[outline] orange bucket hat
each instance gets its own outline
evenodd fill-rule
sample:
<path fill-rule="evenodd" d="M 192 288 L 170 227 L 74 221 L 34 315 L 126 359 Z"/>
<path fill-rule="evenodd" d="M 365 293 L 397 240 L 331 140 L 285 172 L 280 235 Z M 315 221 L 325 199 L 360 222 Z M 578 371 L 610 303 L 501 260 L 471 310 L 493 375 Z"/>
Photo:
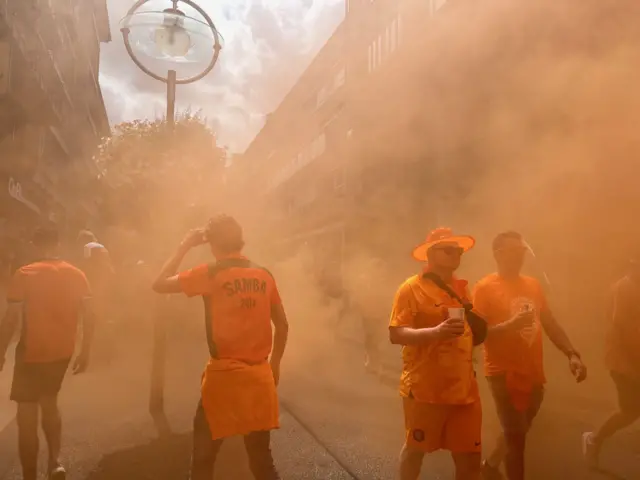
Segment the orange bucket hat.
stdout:
<path fill-rule="evenodd" d="M 475 240 L 472 236 L 464 235 L 454 235 L 452 229 L 445 227 L 439 227 L 430 232 L 425 241 L 421 244 L 415 247 L 412 253 L 412 256 L 416 261 L 427 262 L 427 251 L 434 246 L 443 243 L 455 243 L 466 252 L 475 246 Z"/>

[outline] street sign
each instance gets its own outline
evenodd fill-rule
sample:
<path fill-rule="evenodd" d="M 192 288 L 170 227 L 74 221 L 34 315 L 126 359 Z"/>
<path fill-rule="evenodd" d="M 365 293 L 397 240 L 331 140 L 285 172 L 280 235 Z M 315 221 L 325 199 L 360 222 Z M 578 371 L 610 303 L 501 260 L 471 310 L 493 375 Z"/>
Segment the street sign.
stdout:
<path fill-rule="evenodd" d="M 0 40 L 0 95 L 6 95 L 9 91 L 10 84 L 11 62 L 11 47 L 8 41 L 4 40 Z"/>

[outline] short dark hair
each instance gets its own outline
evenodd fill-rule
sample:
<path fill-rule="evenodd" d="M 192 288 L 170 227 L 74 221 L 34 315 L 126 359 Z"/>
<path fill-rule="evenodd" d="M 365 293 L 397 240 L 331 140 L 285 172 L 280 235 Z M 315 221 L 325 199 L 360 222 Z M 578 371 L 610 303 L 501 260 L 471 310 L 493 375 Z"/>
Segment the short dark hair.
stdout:
<path fill-rule="evenodd" d="M 493 251 L 497 251 L 503 247 L 506 240 L 512 239 L 519 240 L 523 240 L 523 236 L 519 232 L 513 231 L 504 231 L 506 232 L 499 233 L 494 239 L 492 243 L 492 247 Z"/>
<path fill-rule="evenodd" d="M 213 217 L 208 221 L 206 229 L 206 235 L 209 242 L 221 250 L 226 253 L 232 253 L 241 251 L 244 246 L 243 233 L 242 228 L 238 222 L 231 216 L 224 214 L 220 214 Z"/>
<path fill-rule="evenodd" d="M 32 242 L 34 246 L 41 248 L 56 247 L 59 243 L 59 234 L 57 228 L 53 226 L 43 226 L 36 229 L 33 234 L 32 238 Z"/>

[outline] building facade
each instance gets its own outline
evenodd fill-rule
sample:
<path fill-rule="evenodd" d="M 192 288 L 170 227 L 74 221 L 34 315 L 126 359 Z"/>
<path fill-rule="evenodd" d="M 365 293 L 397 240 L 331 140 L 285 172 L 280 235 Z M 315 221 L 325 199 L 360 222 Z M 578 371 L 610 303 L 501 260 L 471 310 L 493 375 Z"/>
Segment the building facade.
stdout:
<path fill-rule="evenodd" d="M 399 101 L 397 91 L 404 88 L 402 70 L 407 63 L 415 63 L 416 46 L 425 39 L 425 29 L 449 7 L 444 0 L 351 0 L 345 2 L 345 18 L 276 110 L 269 115 L 264 127 L 240 159 L 251 183 L 251 190 L 262 195 L 261 208 L 248 223 L 261 225 L 264 242 L 273 246 L 273 253 L 279 256 L 291 255 L 303 245 L 315 252 L 317 269 L 334 278 L 340 278 L 345 261 L 355 252 L 365 250 L 374 255 L 383 254 L 390 241 L 388 217 L 383 224 L 380 219 L 390 214 L 410 228 L 415 223 L 400 211 L 389 211 L 390 205 L 385 200 L 386 191 L 391 195 L 396 187 L 417 181 L 413 171 L 416 162 L 421 161 L 424 148 L 399 150 L 394 139 L 397 131 L 411 127 L 413 112 L 420 109 L 410 101 Z M 420 225 L 415 228 L 418 240 L 428 225 Z M 402 159 L 389 168 L 390 157 Z"/>
<path fill-rule="evenodd" d="M 65 229 L 73 230 L 97 213 L 92 191 L 92 180 L 97 176 L 90 161 L 100 140 L 109 134 L 109 124 L 98 80 L 100 44 L 111 40 L 105 0 L 37 0 L 30 2 L 11 0 L 0 3 L 0 158 L 0 225 L 1 236 L 10 239 L 20 238 L 35 225 L 46 220 L 55 222 Z"/>

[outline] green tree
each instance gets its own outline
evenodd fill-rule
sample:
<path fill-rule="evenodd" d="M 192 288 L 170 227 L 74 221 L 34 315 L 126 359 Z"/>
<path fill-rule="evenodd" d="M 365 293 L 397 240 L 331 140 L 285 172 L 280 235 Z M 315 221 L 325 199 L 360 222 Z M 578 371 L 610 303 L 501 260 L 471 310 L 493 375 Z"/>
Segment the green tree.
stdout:
<path fill-rule="evenodd" d="M 205 119 L 197 113 L 186 112 L 178 115 L 174 127 L 170 126 L 164 119 L 134 121 L 121 123 L 113 128 L 113 134 L 102 143 L 95 158 L 96 165 L 99 171 L 100 187 L 103 191 L 102 223 L 106 226 L 115 225 L 145 234 L 173 234 L 190 227 L 213 209 L 215 204 L 220 201 L 224 184 L 224 173 L 227 151 L 217 144 L 216 134 L 207 124 Z"/>

